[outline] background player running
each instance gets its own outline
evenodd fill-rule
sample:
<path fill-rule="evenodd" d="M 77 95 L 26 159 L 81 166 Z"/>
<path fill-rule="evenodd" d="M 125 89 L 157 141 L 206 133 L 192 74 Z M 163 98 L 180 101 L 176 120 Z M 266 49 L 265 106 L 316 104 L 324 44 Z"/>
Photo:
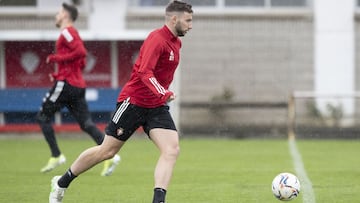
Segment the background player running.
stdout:
<path fill-rule="evenodd" d="M 57 72 L 50 74 L 50 80 L 55 81 L 53 86 L 43 100 L 42 106 L 36 117 L 42 131 L 51 151 L 51 157 L 45 166 L 41 170 L 41 172 L 48 172 L 66 161 L 65 157 L 61 152 L 57 143 L 51 121 L 55 113 L 66 107 L 79 124 L 82 130 L 89 134 L 98 145 L 102 143 L 105 135 L 99 130 L 93 122 L 85 99 L 85 91 L 86 85 L 82 75 L 82 71 L 86 64 L 86 56 L 87 52 L 85 48 L 82 40 L 73 24 L 78 16 L 78 11 L 76 7 L 63 3 L 61 8 L 56 17 L 56 26 L 61 29 L 61 33 L 56 43 L 56 53 L 48 56 L 46 62 L 49 63 L 57 63 Z M 101 175 L 110 175 L 113 171 L 120 160 L 120 156 L 115 153 L 113 158 L 106 161 Z"/>

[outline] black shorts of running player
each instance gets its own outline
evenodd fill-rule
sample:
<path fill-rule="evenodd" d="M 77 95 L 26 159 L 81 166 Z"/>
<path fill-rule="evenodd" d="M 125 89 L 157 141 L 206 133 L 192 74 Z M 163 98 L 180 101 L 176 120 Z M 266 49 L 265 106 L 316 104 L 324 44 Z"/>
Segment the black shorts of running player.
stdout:
<path fill-rule="evenodd" d="M 65 81 L 57 81 L 54 85 L 46 95 L 44 99 L 43 98 L 43 103 L 40 110 L 37 115 L 37 119 L 42 121 L 49 122 L 53 117 L 56 112 L 60 111 L 63 107 L 67 107 L 70 112 L 81 125 L 84 125 L 90 122 L 93 123 L 90 119 L 91 117 L 85 97 L 85 88 L 79 88 L 71 85 Z"/>
<path fill-rule="evenodd" d="M 148 136 L 151 129 L 158 128 L 176 130 L 175 125 L 169 111 L 169 106 L 166 105 L 154 108 L 144 108 L 134 105 L 130 103 L 129 98 L 119 103 L 118 102 L 116 110 L 106 128 L 105 131 L 107 135 L 110 135 L 122 141 L 126 141 L 138 128 L 142 126 L 144 131 Z"/>

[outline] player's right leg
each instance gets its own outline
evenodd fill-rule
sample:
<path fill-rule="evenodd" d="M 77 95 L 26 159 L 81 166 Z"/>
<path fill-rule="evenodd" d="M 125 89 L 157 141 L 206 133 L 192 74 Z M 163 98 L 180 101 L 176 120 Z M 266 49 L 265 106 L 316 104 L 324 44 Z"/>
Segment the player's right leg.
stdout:
<path fill-rule="evenodd" d="M 105 160 L 109 159 L 115 155 L 125 143 L 125 141 L 121 141 L 117 139 L 112 136 L 106 136 L 102 144 L 88 149 L 81 153 L 79 156 L 71 166 L 69 170 L 62 176 L 55 176 L 52 180 L 51 187 L 51 191 L 49 197 L 49 203 L 61 203 L 66 189 L 75 178 L 99 163 Z"/>
<path fill-rule="evenodd" d="M 81 129 L 85 132 L 99 145 L 103 142 L 104 137 L 104 133 L 98 129 L 94 122 L 93 122 L 91 118 L 91 114 L 89 110 L 88 105 L 85 99 L 85 89 L 83 88 L 78 88 L 67 84 L 67 86 L 69 89 L 69 98 L 68 98 L 66 106 L 77 121 Z"/>
<path fill-rule="evenodd" d="M 49 203 L 57 203 L 62 199 L 65 190 L 76 177 L 89 169 L 99 163 L 114 156 L 119 151 L 126 141 L 144 121 L 143 122 L 142 109 L 140 108 L 135 108 L 134 106 L 130 105 L 129 100 L 127 100 L 117 105 L 117 108 L 111 120 L 106 128 L 106 135 L 104 140 L 102 144 L 88 149 L 83 152 L 76 160 L 71 166 L 69 170 L 58 180 L 54 187 L 52 183 L 52 189 L 49 196 Z"/>
<path fill-rule="evenodd" d="M 65 163 L 66 159 L 64 155 L 62 155 L 58 146 L 55 135 L 54 130 L 52 126 L 52 119 L 55 113 L 61 109 L 62 105 L 60 100 L 60 96 L 62 93 L 64 85 L 64 82 L 58 81 L 46 95 L 43 100 L 43 102 L 40 111 L 36 114 L 36 119 L 41 129 L 46 141 L 47 142 L 51 152 L 51 156 L 48 161 L 46 165 L 39 171 L 44 172 L 48 172 L 52 170 L 56 167 L 64 163 Z"/>
<path fill-rule="evenodd" d="M 103 142 L 104 137 L 104 133 L 100 131 L 92 120 L 91 115 L 88 109 L 88 106 L 85 99 L 85 89 L 73 87 L 70 87 L 75 95 L 73 95 L 73 100 L 69 101 L 70 105 L 67 105 L 70 111 L 80 125 L 81 129 L 91 136 L 95 142 L 99 145 Z M 103 169 L 101 173 L 102 176 L 107 176 L 111 175 L 114 171 L 116 167 L 120 162 L 121 158 L 117 153 L 115 156 L 108 160 L 104 161 L 104 165 Z"/>
<path fill-rule="evenodd" d="M 112 136 L 105 136 L 105 138 L 102 144 L 101 145 L 90 148 L 82 153 L 80 155 L 71 166 L 70 168 L 73 173 L 73 174 L 77 176 L 91 168 L 97 164 L 103 161 L 111 158 L 118 152 L 125 142 L 117 139 Z"/>

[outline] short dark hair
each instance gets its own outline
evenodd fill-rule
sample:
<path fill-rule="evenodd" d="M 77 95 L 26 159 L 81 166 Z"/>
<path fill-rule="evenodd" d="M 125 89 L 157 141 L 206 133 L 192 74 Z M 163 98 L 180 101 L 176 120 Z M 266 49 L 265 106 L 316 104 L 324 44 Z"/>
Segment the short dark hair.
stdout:
<path fill-rule="evenodd" d="M 193 13 L 192 6 L 191 4 L 178 0 L 174 0 L 172 1 L 168 4 L 166 8 L 166 12 L 184 12 Z"/>
<path fill-rule="evenodd" d="M 76 21 L 76 20 L 78 16 L 78 11 L 76 7 L 72 5 L 65 3 L 63 3 L 62 6 L 70 15 L 70 17 L 73 22 Z"/>

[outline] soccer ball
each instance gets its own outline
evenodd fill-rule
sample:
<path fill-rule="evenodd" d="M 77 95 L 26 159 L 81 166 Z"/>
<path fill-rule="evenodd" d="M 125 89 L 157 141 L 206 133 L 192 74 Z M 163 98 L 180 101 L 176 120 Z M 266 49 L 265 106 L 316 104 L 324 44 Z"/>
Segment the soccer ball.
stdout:
<path fill-rule="evenodd" d="M 279 174 L 273 179 L 272 184 L 272 191 L 275 197 L 280 200 L 285 201 L 289 201 L 295 198 L 299 195 L 300 189 L 300 183 L 297 177 L 294 175 L 290 173 L 284 172 L 286 173 L 281 173 Z"/>

